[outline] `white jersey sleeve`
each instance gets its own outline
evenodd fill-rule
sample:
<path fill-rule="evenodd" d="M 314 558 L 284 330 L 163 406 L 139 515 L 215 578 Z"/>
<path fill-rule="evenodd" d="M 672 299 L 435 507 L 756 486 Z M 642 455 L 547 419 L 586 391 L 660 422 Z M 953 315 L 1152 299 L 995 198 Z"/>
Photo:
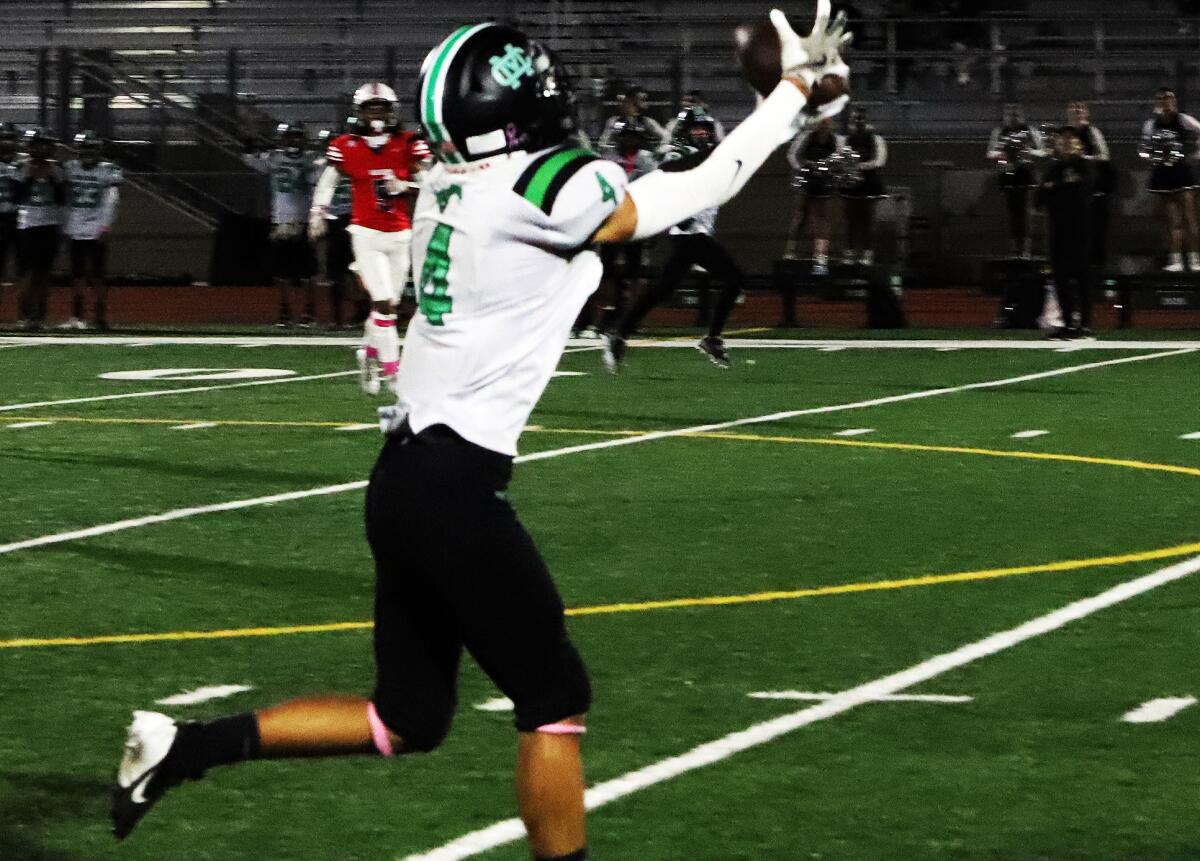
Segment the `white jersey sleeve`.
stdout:
<path fill-rule="evenodd" d="M 516 208 L 515 216 L 506 226 L 511 238 L 543 249 L 566 252 L 580 249 L 588 245 L 592 237 L 625 199 L 627 181 L 625 172 L 618 164 L 599 158 L 584 148 L 551 151 L 532 161 L 522 173 L 512 191 L 524 199 Z"/>

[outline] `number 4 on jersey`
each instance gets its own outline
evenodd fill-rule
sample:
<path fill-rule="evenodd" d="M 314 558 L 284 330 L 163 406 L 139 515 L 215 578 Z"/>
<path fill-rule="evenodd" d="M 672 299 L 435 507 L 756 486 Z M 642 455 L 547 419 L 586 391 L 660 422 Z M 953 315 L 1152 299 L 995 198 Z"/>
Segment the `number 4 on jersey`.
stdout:
<path fill-rule="evenodd" d="M 450 264 L 449 247 L 454 230 L 450 225 L 438 223 L 428 243 L 425 260 L 418 287 L 419 298 L 418 305 L 420 313 L 424 315 L 431 325 L 440 326 L 444 325 L 444 315 L 451 313 L 453 301 L 448 295 L 448 276 Z"/>

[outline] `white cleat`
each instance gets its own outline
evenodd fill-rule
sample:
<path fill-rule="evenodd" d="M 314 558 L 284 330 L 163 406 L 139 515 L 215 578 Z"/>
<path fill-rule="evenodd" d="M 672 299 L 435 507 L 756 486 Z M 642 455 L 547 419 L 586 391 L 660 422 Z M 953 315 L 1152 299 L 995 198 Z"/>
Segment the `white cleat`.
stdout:
<path fill-rule="evenodd" d="M 381 389 L 378 363 L 376 359 L 368 356 L 365 348 L 358 348 L 355 353 L 357 363 L 359 371 L 359 379 L 362 390 L 369 395 L 378 395 Z"/>
<path fill-rule="evenodd" d="M 114 834 L 119 839 L 126 837 L 167 790 L 181 782 L 182 776 L 159 773 L 178 735 L 178 724 L 168 716 L 157 712 L 134 711 L 118 772 L 116 785 L 113 789 L 111 812 Z"/>

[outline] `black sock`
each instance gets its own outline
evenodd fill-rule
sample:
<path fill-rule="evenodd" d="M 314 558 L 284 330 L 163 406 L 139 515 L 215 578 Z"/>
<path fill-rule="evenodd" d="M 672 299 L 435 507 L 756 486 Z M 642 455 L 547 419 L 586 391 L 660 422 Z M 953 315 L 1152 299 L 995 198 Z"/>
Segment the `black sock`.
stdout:
<path fill-rule="evenodd" d="M 260 739 L 257 720 L 252 711 L 201 723 L 180 725 L 180 764 L 186 774 L 200 773 L 214 766 L 225 765 L 258 758 L 260 750 Z"/>
<path fill-rule="evenodd" d="M 534 861 L 586 861 L 587 855 L 587 849 L 585 847 L 575 852 L 561 856 L 537 856 Z"/>

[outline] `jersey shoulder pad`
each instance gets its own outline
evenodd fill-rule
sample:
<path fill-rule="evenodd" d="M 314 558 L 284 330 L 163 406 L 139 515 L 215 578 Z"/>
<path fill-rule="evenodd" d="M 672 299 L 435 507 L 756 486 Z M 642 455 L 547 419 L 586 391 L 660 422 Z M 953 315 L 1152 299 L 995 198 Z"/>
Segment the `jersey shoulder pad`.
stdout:
<path fill-rule="evenodd" d="M 547 215 L 552 213 L 554 206 L 567 182 L 584 168 L 601 160 L 593 153 L 583 147 L 564 147 L 550 150 L 531 161 L 519 177 L 513 188 L 514 192 Z"/>
<path fill-rule="evenodd" d="M 326 151 L 326 157 L 330 162 L 339 163 L 343 161 L 347 152 L 354 149 L 357 145 L 356 136 L 348 134 L 344 134 L 332 140 L 329 145 Z"/>

